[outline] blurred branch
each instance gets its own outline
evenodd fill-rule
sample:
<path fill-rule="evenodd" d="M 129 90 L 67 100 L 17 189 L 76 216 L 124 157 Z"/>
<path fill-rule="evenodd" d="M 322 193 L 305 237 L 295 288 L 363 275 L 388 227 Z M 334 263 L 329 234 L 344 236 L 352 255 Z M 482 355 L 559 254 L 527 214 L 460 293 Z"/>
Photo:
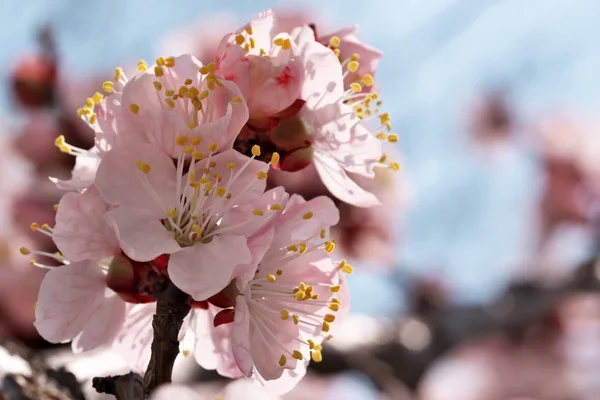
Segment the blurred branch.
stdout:
<path fill-rule="evenodd" d="M 80 384 L 72 373 L 63 368 L 51 368 L 41 356 L 39 352 L 35 352 L 19 343 L 13 342 L 5 342 L 0 347 L 0 374 L 2 378 L 0 389 L 0 398 L 4 400 L 53 400 L 57 399 L 74 400 L 86 400 Z"/>
<path fill-rule="evenodd" d="M 402 342 L 397 334 L 390 340 L 382 344 L 362 347 L 354 350 L 343 352 L 330 347 L 324 350 L 323 362 L 310 364 L 315 372 L 329 374 L 350 370 L 356 370 L 365 374 L 380 390 L 385 391 L 389 381 L 395 379 L 400 380 L 410 388 L 415 389 L 430 366 L 448 351 L 470 340 L 496 333 L 503 333 L 518 339 L 527 328 L 543 322 L 552 314 L 561 300 L 573 294 L 600 291 L 597 261 L 595 259 L 580 266 L 569 280 L 550 286 L 534 282 L 513 284 L 499 300 L 485 306 L 464 306 L 454 305 L 435 307 L 414 316 L 429 329 L 430 339 L 427 345 L 419 350 L 410 349 Z"/>

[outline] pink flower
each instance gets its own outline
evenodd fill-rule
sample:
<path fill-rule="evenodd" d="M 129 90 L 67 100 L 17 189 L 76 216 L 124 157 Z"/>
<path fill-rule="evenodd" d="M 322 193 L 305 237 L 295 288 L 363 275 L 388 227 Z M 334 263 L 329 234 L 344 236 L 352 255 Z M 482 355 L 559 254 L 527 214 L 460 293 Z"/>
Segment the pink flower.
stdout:
<path fill-rule="evenodd" d="M 344 278 L 340 271 L 351 272 L 351 267 L 344 261 L 335 266 L 329 257 L 335 243 L 325 240 L 329 227 L 338 221 L 339 215 L 332 201 L 324 196 L 307 202 L 298 196 L 293 196 L 287 204 L 283 213 L 275 219 L 272 226 L 265 227 L 248 241 L 260 261 L 239 269 L 230 292 L 235 295 L 233 324 L 224 328 L 219 324 L 220 333 L 215 332 L 211 336 L 216 353 L 222 358 L 221 366 L 228 365 L 228 376 L 237 376 L 238 370 L 247 377 L 253 376 L 270 389 L 280 394 L 290 391 L 305 374 L 306 366 L 311 358 L 316 362 L 322 361 L 321 344 L 330 338 L 331 324 L 344 317 L 348 304 Z M 202 348 L 207 345 L 200 340 L 195 346 Z M 232 359 L 238 368 L 231 368 Z M 200 361 L 204 360 L 201 354 L 196 354 Z"/>
<path fill-rule="evenodd" d="M 104 215 L 110 207 L 104 203 L 95 187 L 90 187 L 82 193 L 66 193 L 59 204 L 54 228 L 33 224 L 32 229 L 52 237 L 61 253 L 55 254 L 21 248 L 21 252 L 26 255 L 33 253 L 43 257 L 52 258 L 64 264 L 56 267 L 48 266 L 32 260 L 31 264 L 49 270 L 41 283 L 35 314 L 35 326 L 42 337 L 52 343 L 73 342 L 73 350 L 77 352 L 91 350 L 99 346 L 117 343 L 129 339 L 120 333 L 125 325 L 128 329 L 127 335 L 134 336 L 138 333 L 125 323 L 131 311 L 143 307 L 153 313 L 155 306 L 151 304 L 134 307 L 125 302 L 149 301 L 139 290 L 144 290 L 138 281 L 132 282 L 138 272 L 133 268 L 144 269 L 139 265 L 135 265 L 122 256 L 118 241 L 111 229 L 104 221 Z M 132 366 L 138 367 L 135 357 L 123 354 Z"/>
<path fill-rule="evenodd" d="M 297 49 L 289 33 L 271 34 L 274 27 L 274 13 L 268 9 L 241 29 L 225 37 L 217 53 L 217 72 L 226 79 L 236 83 L 240 88 L 248 104 L 251 125 L 258 127 L 263 127 L 269 123 L 267 119 L 289 108 L 299 97 L 304 78 L 304 73 Z"/>
<path fill-rule="evenodd" d="M 112 256 L 120 252 L 117 240 L 103 220 L 103 216 L 107 208 L 94 187 L 82 193 L 68 193 L 62 198 L 58 208 L 55 228 L 32 225 L 33 229 L 52 237 L 62 254 L 56 255 L 39 252 L 33 253 L 52 258 L 66 264 L 58 267 L 50 267 L 41 285 L 37 304 L 35 325 L 42 337 L 53 343 L 67 342 L 73 340 L 74 351 L 83 351 L 92 349 L 101 345 L 111 343 L 122 324 L 125 317 L 126 306 L 124 301 L 112 291 L 108 290 L 105 275 Z M 28 250 L 24 249 L 23 254 L 29 254 Z M 44 266 L 33 261 L 33 265 Z"/>
<path fill-rule="evenodd" d="M 78 110 L 78 114 L 82 116 L 96 132 L 96 147 L 101 156 L 119 141 L 149 143 L 155 144 L 167 154 L 175 158 L 184 153 L 191 155 L 191 149 L 198 151 L 208 151 L 209 145 L 216 144 L 219 151 L 228 150 L 248 118 L 246 104 L 237 86 L 216 76 L 214 63 L 204 66 L 192 56 L 184 55 L 177 57 L 159 57 L 150 71 L 144 61 L 138 63 L 139 73 L 129 80 L 119 67 L 115 76 L 115 82 L 109 81 L 103 84 L 103 89 L 111 94 L 104 99 L 99 93 L 86 100 L 86 105 Z M 189 147 L 176 145 L 184 140 L 189 141 Z M 183 150 L 190 148 L 188 154 Z"/>
<path fill-rule="evenodd" d="M 163 254 L 169 255 L 169 276 L 178 287 L 198 300 L 204 300 L 218 292 L 230 282 L 236 267 L 250 262 L 252 256 L 246 239 L 281 211 L 274 205 L 288 198 L 283 190 L 276 189 L 263 194 L 266 184 L 268 164 L 244 156 L 233 150 L 214 155 L 218 145 L 211 144 L 207 155 L 193 150 L 191 160 L 186 160 L 187 153 L 181 151 L 176 163 L 157 147 L 149 144 L 137 144 L 129 146 L 117 146 L 105 155 L 96 176 L 96 183 L 105 201 L 118 207 L 108 212 L 105 217 L 116 233 L 124 253 L 134 261 L 150 261 Z M 182 142 L 180 147 L 188 145 Z"/>

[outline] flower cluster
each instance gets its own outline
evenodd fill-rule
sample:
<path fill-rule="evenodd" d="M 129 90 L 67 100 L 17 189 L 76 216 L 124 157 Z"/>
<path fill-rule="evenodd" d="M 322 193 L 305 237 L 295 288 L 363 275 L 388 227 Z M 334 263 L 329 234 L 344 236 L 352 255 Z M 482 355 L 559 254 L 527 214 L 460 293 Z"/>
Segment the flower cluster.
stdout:
<path fill-rule="evenodd" d="M 329 191 L 340 200 L 363 208 L 379 204 L 378 198 L 351 178 L 373 179 L 375 167 L 397 170 L 399 164 L 385 160 L 380 139 L 396 143 L 388 113 L 378 111 L 381 101 L 375 89 L 374 73 L 381 54 L 357 41 L 352 28 L 321 38 L 314 26 L 304 25 L 285 32 L 278 28 L 276 12 L 267 11 L 239 30 L 223 37 L 213 62 L 203 64 L 193 56 L 159 57 L 152 66 L 140 60 L 137 73 L 129 79 L 121 68 L 116 69 L 114 79 L 103 84 L 104 94 L 96 93 L 76 112 L 95 133 L 95 146 L 90 149 L 77 148 L 58 136 L 55 145 L 63 152 L 77 157 L 71 180 L 52 179 L 62 189 L 68 190 L 56 207 L 55 226 L 32 224 L 32 229 L 53 239 L 60 252 L 53 253 L 20 248 L 24 255 L 34 254 L 58 261 L 59 268 L 32 259 L 31 264 L 48 269 L 37 300 L 35 327 L 48 342 L 72 342 L 75 352 L 112 344 L 136 370 L 144 370 L 150 358 L 151 319 L 156 309 L 157 290 L 167 282 L 191 296 L 191 309 L 179 334 L 183 355 L 193 353 L 199 364 L 229 377 L 252 377 L 280 392 L 290 390 L 303 375 L 309 361 L 322 361 L 322 345 L 333 337 L 334 328 L 347 312 L 349 302 L 345 275 L 353 271 L 347 261 L 331 259 L 335 244 L 328 232 L 339 220 L 339 210 L 327 195 L 307 200 L 280 187 L 267 187 L 268 174 L 275 170 L 298 171 L 312 164 Z"/>

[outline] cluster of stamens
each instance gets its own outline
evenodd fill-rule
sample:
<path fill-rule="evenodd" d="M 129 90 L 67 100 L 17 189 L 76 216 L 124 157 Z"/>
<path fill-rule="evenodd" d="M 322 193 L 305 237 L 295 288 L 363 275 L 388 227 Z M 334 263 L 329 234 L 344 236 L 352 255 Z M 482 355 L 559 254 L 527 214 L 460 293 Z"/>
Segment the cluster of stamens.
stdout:
<path fill-rule="evenodd" d="M 340 46 L 342 42 L 339 37 L 333 36 L 329 41 L 328 46 L 338 58 L 343 68 L 345 69 L 343 76 L 345 80 L 351 73 L 353 78 L 351 83 L 347 86 L 343 101 L 353 107 L 354 115 L 365 123 L 378 122 L 374 129 L 379 132 L 375 135 L 379 140 L 384 140 L 390 143 L 397 143 L 399 139 L 397 134 L 391 133 L 392 129 L 391 116 L 386 112 L 381 112 L 380 109 L 383 103 L 378 93 L 369 91 L 374 83 L 374 79 L 372 75 L 367 73 L 361 76 L 357 71 L 360 65 L 360 55 L 354 52 L 348 59 L 343 59 L 340 54 Z M 378 162 L 382 164 L 386 164 L 391 170 L 398 171 L 401 165 L 394 161 L 388 162 L 385 153 Z"/>
<path fill-rule="evenodd" d="M 298 326 L 302 332 L 312 333 L 316 328 L 320 330 L 324 342 L 333 338 L 329 333 L 332 325 L 336 318 L 335 313 L 339 311 L 341 306 L 340 300 L 334 297 L 328 299 L 319 299 L 319 294 L 315 292 L 315 288 L 327 287 L 332 296 L 342 290 L 342 285 L 323 282 L 300 282 L 296 284 L 286 279 L 284 269 L 278 269 L 273 273 L 262 276 L 259 269 L 257 275 L 251 283 L 251 293 L 252 301 L 249 306 L 259 312 L 279 313 L 279 319 Z M 281 249 L 285 253 L 276 262 L 282 265 L 313 250 L 323 250 L 330 254 L 334 249 L 336 244 L 332 239 L 316 244 L 308 244 L 304 242 L 297 244 L 293 244 Z M 293 337 L 299 344 L 308 347 L 313 361 L 322 362 L 322 344 L 317 344 L 311 339 L 304 339 L 300 337 Z M 304 360 L 303 354 L 298 349 L 290 352 L 273 337 L 274 342 L 284 351 L 279 360 L 279 365 L 285 367 L 289 356 L 297 360 Z M 333 275 L 342 272 L 348 274 L 352 273 L 352 267 L 343 259 L 334 270 Z M 307 313 L 306 307 L 299 307 L 297 303 L 305 303 L 316 307 L 313 314 Z M 286 307 L 278 311 L 266 306 L 271 303 Z M 303 215 L 303 220 L 310 220 L 314 213 L 310 211 Z M 321 229 L 319 237 L 324 240 L 327 235 L 326 229 Z M 322 313 L 326 307 L 330 312 Z"/>
<path fill-rule="evenodd" d="M 236 44 L 243 48 L 245 52 L 254 55 L 258 55 L 270 59 L 274 49 L 265 50 L 264 48 L 257 48 L 257 44 L 255 39 L 253 36 L 253 31 L 251 27 L 246 27 L 246 28 L 236 35 L 235 34 L 234 40 Z M 273 45 L 282 50 L 290 50 L 292 47 L 291 39 L 286 37 L 278 37 L 273 40 Z"/>
<path fill-rule="evenodd" d="M 227 212 L 237 205 L 240 197 L 255 183 L 251 179 L 245 187 L 237 193 L 230 193 L 231 186 L 252 161 L 261 154 L 260 147 L 256 144 L 252 149 L 252 156 L 241 166 L 232 161 L 225 165 L 230 175 L 226 185 L 222 185 L 223 177 L 215 169 L 218 165 L 213 157 L 218 148 L 216 143 L 208 145 L 208 154 L 195 149 L 201 142 L 200 138 L 181 135 L 175 139 L 176 145 L 183 148 L 177 162 L 177 190 L 176 197 L 178 204 L 174 207 L 166 210 L 162 221 L 166 229 L 174 233 L 174 237 L 181 246 L 190 246 L 199 241 L 207 241 L 212 236 L 226 231 L 218 228 L 221 219 Z M 142 160 L 137 160 L 136 165 L 149 192 L 160 202 L 159 196 L 154 192 L 147 179 L 147 175 L 151 173 L 151 164 Z M 256 175 L 256 179 L 264 181 L 267 177 L 267 173 L 259 170 Z M 277 164 L 280 156 L 274 152 L 269 165 Z M 263 216 L 264 210 L 256 209 L 251 213 L 255 216 Z M 283 207 L 279 204 L 272 204 L 269 210 L 277 210 Z M 251 221 L 245 220 L 240 224 L 228 229 L 233 229 Z"/>

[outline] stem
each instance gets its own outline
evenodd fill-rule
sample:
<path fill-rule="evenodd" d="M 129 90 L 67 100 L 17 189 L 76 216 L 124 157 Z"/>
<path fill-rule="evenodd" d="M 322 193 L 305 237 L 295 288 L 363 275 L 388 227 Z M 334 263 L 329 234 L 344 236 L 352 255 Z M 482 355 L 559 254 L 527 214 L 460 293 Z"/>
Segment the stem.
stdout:
<path fill-rule="evenodd" d="M 164 283 L 155 284 L 155 292 L 157 296 L 157 307 L 152 323 L 154 335 L 151 347 L 151 358 L 148 367 L 144 376 L 144 391 L 149 394 L 160 385 L 171 382 L 172 372 L 174 363 L 179 353 L 179 343 L 178 336 L 184 319 L 190 311 L 191 296 L 183 292 L 175 286 L 171 281 Z"/>

